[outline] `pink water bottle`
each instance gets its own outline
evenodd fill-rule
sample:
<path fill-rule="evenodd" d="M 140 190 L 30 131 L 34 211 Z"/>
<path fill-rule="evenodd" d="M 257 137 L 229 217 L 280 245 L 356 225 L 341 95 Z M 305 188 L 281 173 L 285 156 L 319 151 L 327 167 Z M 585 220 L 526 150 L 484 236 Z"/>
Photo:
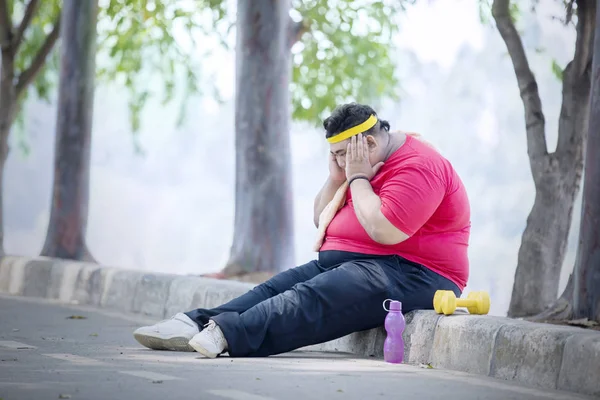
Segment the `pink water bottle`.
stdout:
<path fill-rule="evenodd" d="M 386 317 L 384 326 L 387 333 L 387 336 L 384 343 L 384 361 L 391 363 L 402 363 L 404 355 L 404 347 L 403 334 L 406 324 L 405 319 L 402 313 L 402 306 L 401 302 L 389 299 L 383 302 L 383 307 L 389 313 Z M 389 310 L 385 307 L 388 300 L 390 303 Z"/>

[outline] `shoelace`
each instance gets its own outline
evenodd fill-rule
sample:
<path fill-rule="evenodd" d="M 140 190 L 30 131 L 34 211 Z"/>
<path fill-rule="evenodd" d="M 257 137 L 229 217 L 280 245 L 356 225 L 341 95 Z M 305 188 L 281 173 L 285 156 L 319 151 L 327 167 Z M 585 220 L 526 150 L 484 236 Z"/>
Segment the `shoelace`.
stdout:
<path fill-rule="evenodd" d="M 214 330 L 216 326 L 216 322 L 215 324 L 214 321 L 210 320 L 207 324 L 204 325 L 204 329 L 205 328 L 208 330 Z"/>
<path fill-rule="evenodd" d="M 214 344 L 217 345 L 220 343 L 224 343 L 224 348 L 226 349 L 228 345 L 222 334 L 221 334 L 219 338 L 215 336 L 209 336 Z M 204 325 L 203 332 L 206 330 L 207 331 L 211 331 L 215 330 L 218 326 L 213 320 L 209 320 L 209 322 L 208 323 Z"/>

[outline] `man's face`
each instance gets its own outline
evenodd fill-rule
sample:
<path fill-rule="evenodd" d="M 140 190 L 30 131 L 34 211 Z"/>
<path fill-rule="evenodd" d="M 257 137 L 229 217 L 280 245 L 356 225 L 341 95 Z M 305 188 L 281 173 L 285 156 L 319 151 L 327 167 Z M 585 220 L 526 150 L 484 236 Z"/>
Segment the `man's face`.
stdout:
<path fill-rule="evenodd" d="M 330 144 L 330 153 L 334 156 L 339 167 L 343 169 L 345 168 L 346 153 L 348 144 L 350 142 L 350 138 L 341 142 L 337 143 Z"/>
<path fill-rule="evenodd" d="M 347 139 L 341 142 L 330 144 L 330 152 L 335 158 L 337 163 L 340 168 L 344 169 L 345 167 L 347 147 L 350 142 L 350 139 Z M 367 136 L 367 140 L 369 147 L 369 158 L 371 165 L 376 164 L 375 160 L 377 152 L 375 151 L 377 148 L 377 142 L 372 135 Z"/>

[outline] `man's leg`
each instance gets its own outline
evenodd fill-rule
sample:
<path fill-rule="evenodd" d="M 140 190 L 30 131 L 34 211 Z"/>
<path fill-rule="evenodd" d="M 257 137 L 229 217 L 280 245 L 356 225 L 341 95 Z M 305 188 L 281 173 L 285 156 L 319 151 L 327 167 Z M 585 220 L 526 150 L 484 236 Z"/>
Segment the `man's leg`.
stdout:
<path fill-rule="evenodd" d="M 255 287 L 246 293 L 218 307 L 211 309 L 197 309 L 184 313 L 191 319 L 198 324 L 200 328 L 207 324 L 210 318 L 225 312 L 231 312 L 242 313 L 263 301 L 286 291 L 290 289 L 298 283 L 308 281 L 324 271 L 317 261 L 314 260 L 308 263 L 282 272 L 276 275 L 267 281 Z"/>
<path fill-rule="evenodd" d="M 353 332 L 373 328 L 383 324 L 386 313 L 382 306 L 383 301 L 391 296 L 392 283 L 379 263 L 374 260 L 363 260 L 343 264 L 319 275 L 308 281 L 296 284 L 293 288 L 260 303 L 243 313 L 225 312 L 211 318 L 221 329 L 227 342 L 229 355 L 234 356 L 266 356 L 289 351 L 302 347 L 331 340 Z"/>
<path fill-rule="evenodd" d="M 198 309 L 183 313 L 178 313 L 169 319 L 150 326 L 143 326 L 134 331 L 134 338 L 145 347 L 156 350 L 195 351 L 188 344 L 189 340 L 197 334 L 208 321 L 209 317 L 218 315 L 223 312 L 234 312 L 241 313 L 254 306 L 264 300 L 283 292 L 298 283 L 309 280 L 324 270 L 316 260 L 303 265 L 280 273 L 264 283 L 257 286 L 243 295 L 238 297 L 223 305 L 213 309 Z"/>
<path fill-rule="evenodd" d="M 321 274 L 310 280 L 296 285 L 290 290 L 262 302 L 243 313 L 226 312 L 212 318 L 208 331 L 197 335 L 189 342 L 196 350 L 210 357 L 220 353 L 225 347 L 231 356 L 268 356 L 335 339 L 351 333 L 377 327 L 383 325 L 387 313 L 383 308 L 383 303 L 387 298 L 403 302 L 403 311 L 408 312 L 414 309 L 432 308 L 433 295 L 437 289 L 453 290 L 458 296 L 460 293 L 455 284 L 425 268 L 396 257 L 387 257 L 382 259 L 349 262 Z"/>

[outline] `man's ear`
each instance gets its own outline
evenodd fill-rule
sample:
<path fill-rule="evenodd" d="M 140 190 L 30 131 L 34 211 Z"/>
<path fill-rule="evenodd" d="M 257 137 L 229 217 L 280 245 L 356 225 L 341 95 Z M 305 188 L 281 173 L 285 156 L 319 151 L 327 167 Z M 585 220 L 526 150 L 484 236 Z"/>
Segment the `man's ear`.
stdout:
<path fill-rule="evenodd" d="M 366 136 L 368 148 L 370 152 L 374 151 L 377 147 L 378 145 L 377 141 L 375 137 L 371 135 Z"/>

